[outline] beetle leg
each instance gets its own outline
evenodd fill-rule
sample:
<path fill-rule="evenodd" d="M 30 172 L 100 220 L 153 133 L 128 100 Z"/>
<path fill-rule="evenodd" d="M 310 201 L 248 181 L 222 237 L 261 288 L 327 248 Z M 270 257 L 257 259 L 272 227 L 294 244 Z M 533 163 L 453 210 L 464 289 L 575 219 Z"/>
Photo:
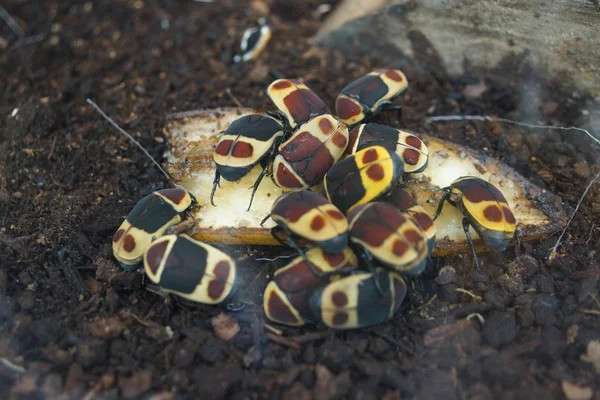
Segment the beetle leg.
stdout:
<path fill-rule="evenodd" d="M 271 232 L 272 236 L 281 244 L 285 246 L 291 247 L 302 256 L 302 258 L 306 261 L 308 265 L 311 265 L 305 253 L 298 245 L 293 238 L 293 234 L 284 226 L 277 226 L 273 228 L 272 227 Z M 286 236 L 287 242 L 281 239 L 278 235 L 278 233 L 283 231 Z"/>
<path fill-rule="evenodd" d="M 469 220 L 465 217 L 462 221 L 463 229 L 467 238 L 473 257 L 475 264 L 479 270 L 480 267 L 479 262 L 479 260 L 476 253 L 474 244 L 471 236 L 469 230 L 470 224 Z"/>
<path fill-rule="evenodd" d="M 440 199 L 439 202 L 438 207 L 432 219 L 435 221 L 439 216 L 440 215 L 444 204 L 450 195 L 450 191 L 448 190 L 446 190 L 444 194 Z"/>
<path fill-rule="evenodd" d="M 515 251 L 515 255 L 516 257 L 520 256 L 521 250 L 521 240 L 518 228 L 517 231 L 515 233 L 516 242 Z"/>
<path fill-rule="evenodd" d="M 214 196 L 217 186 L 221 187 L 220 186 L 220 174 L 218 170 L 216 170 L 215 173 L 214 181 L 213 182 L 213 186 L 210 197 L 210 202 L 212 206 L 215 206 L 215 204 L 213 200 Z"/>
<path fill-rule="evenodd" d="M 225 303 L 224 307 L 226 311 L 233 312 L 238 312 L 244 309 L 245 307 L 245 303 L 241 302 L 230 302 L 226 304 Z"/>
<path fill-rule="evenodd" d="M 261 173 L 255 182 L 252 190 L 250 202 L 248 207 L 246 211 L 250 211 L 254 196 L 259 186 L 267 171 L 268 165 L 269 160 L 265 158 L 265 159 L 261 160 L 261 163 L 262 169 Z"/>
<path fill-rule="evenodd" d="M 386 293 L 381 286 L 381 282 L 380 282 L 376 273 L 376 266 L 374 263 L 372 255 L 366 250 L 365 250 L 360 253 L 362 258 L 365 262 L 368 268 L 372 275 L 373 280 L 376 288 L 380 296 L 384 296 L 389 295 L 389 291 Z"/>
<path fill-rule="evenodd" d="M 261 221 L 260 226 L 263 227 L 264 223 L 271 217 L 271 213 L 270 213 Z"/>

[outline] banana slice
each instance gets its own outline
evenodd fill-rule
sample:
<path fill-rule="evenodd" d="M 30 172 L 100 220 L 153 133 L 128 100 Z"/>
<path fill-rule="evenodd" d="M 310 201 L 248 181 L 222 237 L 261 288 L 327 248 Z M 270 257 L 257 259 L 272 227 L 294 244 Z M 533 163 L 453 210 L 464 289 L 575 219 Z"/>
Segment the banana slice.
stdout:
<path fill-rule="evenodd" d="M 272 203 L 283 192 L 266 176 L 257 190 L 251 211 L 246 211 L 251 193 L 251 189 L 261 170 L 259 165 L 238 182 L 221 181 L 221 187 L 216 193 L 214 199 L 216 207 L 210 205 L 209 197 L 216 169 L 211 156 L 220 135 L 235 119 L 248 114 L 262 112 L 246 108 L 217 108 L 173 114 L 169 116 L 164 132 L 170 142 L 170 149 L 166 155 L 166 169 L 181 186 L 192 193 L 198 201 L 198 207 L 192 212 L 198 224 L 193 237 L 199 240 L 224 244 L 279 245 L 270 235 L 270 228 L 275 225 L 269 220 L 261 228 L 260 223 L 270 211 Z M 562 208 L 560 199 L 555 195 L 538 187 L 499 161 L 469 148 L 421 134 L 415 133 L 427 144 L 429 151 L 429 165 L 423 173 L 404 176 L 404 183 L 407 189 L 430 215 L 434 214 L 439 200 L 443 194 L 442 189 L 460 176 L 474 176 L 490 181 L 502 191 L 510 205 L 518 222 L 518 233 L 521 240 L 538 239 L 556 232 L 566 224 L 566 216 Z M 437 240 L 433 256 L 441 256 L 468 251 L 468 244 L 462 228 L 462 214 L 446 202 L 440 217 L 436 220 Z M 475 232 L 471 232 L 477 247 L 483 249 L 483 244 Z"/>

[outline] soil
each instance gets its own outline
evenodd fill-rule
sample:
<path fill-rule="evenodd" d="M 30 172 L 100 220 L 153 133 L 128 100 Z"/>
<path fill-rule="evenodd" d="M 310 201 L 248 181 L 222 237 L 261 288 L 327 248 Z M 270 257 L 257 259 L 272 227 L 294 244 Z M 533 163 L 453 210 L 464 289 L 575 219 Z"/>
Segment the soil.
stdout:
<path fill-rule="evenodd" d="M 167 113 L 234 104 L 226 88 L 245 106 L 270 109 L 264 90 L 274 74 L 303 78 L 320 95 L 332 101 L 343 85 L 376 67 L 387 66 L 369 58 L 347 58 L 342 54 L 312 47 L 309 40 L 323 21 L 316 11 L 320 1 L 219 1 L 211 3 L 175 0 L 49 1 L 6 0 L 4 6 L 26 34 L 21 42 L 5 22 L 0 23 L 1 96 L 0 147 L 0 391 L 10 398 L 251 398 L 352 398 L 356 399 L 445 398 L 600 398 L 600 376 L 594 369 L 592 348 L 600 336 L 599 268 L 600 184 L 593 186 L 566 234 L 558 256 L 552 262 L 546 258 L 557 236 L 498 253 L 481 255 L 485 266 L 477 273 L 467 255 L 436 259 L 422 276 L 409 282 L 410 294 L 399 312 L 388 322 L 372 329 L 338 332 L 312 327 L 295 329 L 280 327 L 282 335 L 267 328 L 258 297 L 275 263 L 259 260 L 257 249 L 232 249 L 248 279 L 245 308 L 224 325 L 241 327 L 235 338 L 225 342 L 211 318 L 223 312 L 219 307 L 197 306 L 159 295 L 139 273 L 123 273 L 111 255 L 111 237 L 138 198 L 170 184 L 137 148 L 107 125 L 84 100 L 90 96 L 159 159 L 167 146 L 161 135 Z M 597 170 L 598 147 L 580 132 L 543 129 L 532 130 L 491 122 L 426 123 L 426 115 L 479 114 L 568 126 L 587 126 L 586 96 L 540 78 L 527 92 L 470 75 L 456 79 L 406 70 L 410 85 L 401 119 L 395 112 L 380 115 L 378 121 L 462 143 L 502 160 L 534 182 L 560 196 L 569 215 Z M 243 31 L 267 11 L 274 31 L 273 39 L 256 63 L 232 64 Z"/>

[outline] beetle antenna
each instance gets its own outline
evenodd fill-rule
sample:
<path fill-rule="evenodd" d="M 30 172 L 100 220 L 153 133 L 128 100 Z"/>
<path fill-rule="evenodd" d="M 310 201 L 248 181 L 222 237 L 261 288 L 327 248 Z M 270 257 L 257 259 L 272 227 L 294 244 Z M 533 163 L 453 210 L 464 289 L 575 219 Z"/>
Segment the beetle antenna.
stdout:
<path fill-rule="evenodd" d="M 132 135 L 127 132 L 122 128 L 112 119 L 93 101 L 89 97 L 85 100 L 89 104 L 108 122 L 121 133 L 134 143 L 137 147 L 141 149 L 144 153 L 158 168 L 167 178 L 174 186 L 178 186 L 171 177 L 160 165 L 149 153 Z"/>

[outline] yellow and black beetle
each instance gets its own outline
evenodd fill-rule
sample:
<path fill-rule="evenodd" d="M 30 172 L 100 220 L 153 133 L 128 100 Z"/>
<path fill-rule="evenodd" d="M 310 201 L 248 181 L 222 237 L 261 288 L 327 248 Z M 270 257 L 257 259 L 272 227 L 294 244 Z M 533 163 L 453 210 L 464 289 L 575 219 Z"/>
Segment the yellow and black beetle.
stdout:
<path fill-rule="evenodd" d="M 186 235 L 167 235 L 153 242 L 149 247 L 144 256 L 144 263 L 145 271 L 150 280 L 158 285 L 164 290 L 195 302 L 206 304 L 218 304 L 230 297 L 235 290 L 237 273 L 235 261 L 231 257 L 212 246 L 195 240 Z"/>
<path fill-rule="evenodd" d="M 377 268 L 373 273 L 360 273 L 347 276 L 331 282 L 324 287 L 316 290 L 310 300 L 312 312 L 326 326 L 336 329 L 349 329 L 366 327 L 383 323 L 393 315 L 400 306 L 407 292 L 405 281 L 398 273 L 381 268 Z M 382 291 L 377 285 L 381 285 Z"/>
<path fill-rule="evenodd" d="M 444 189 L 445 193 L 440 200 L 438 207 L 433 219 L 437 219 L 441 212 L 446 200 L 460 211 L 464 216 L 462 223 L 463 228 L 471 248 L 474 259 L 477 260 L 475 249 L 469 230 L 469 226 L 473 227 L 486 245 L 495 252 L 500 252 L 506 249 L 513 238 L 517 228 L 517 222 L 508 202 L 500 190 L 489 182 L 477 177 L 464 176 L 457 179 Z"/>
<path fill-rule="evenodd" d="M 419 205 L 409 192 L 399 187 L 392 190 L 383 200 L 389 202 L 397 207 L 401 211 L 409 215 L 420 227 L 426 236 L 428 248 L 430 253 L 432 252 L 435 246 L 436 229 L 433 220 L 423 207 Z"/>
<path fill-rule="evenodd" d="M 284 129 L 280 122 L 269 116 L 257 114 L 250 114 L 242 117 L 234 121 L 222 135 L 213 153 L 213 158 L 216 165 L 216 171 L 210 198 L 211 203 L 214 207 L 213 197 L 221 177 L 228 181 L 236 181 L 247 175 L 256 164 L 261 163 L 262 171 L 254 184 L 248 208 L 250 209 L 254 195 L 267 170 L 270 156 L 274 153 L 284 133 Z"/>
<path fill-rule="evenodd" d="M 256 59 L 266 47 L 267 44 L 271 38 L 272 33 L 270 27 L 264 18 L 259 19 L 259 26 L 246 29 L 243 34 L 240 45 L 241 54 L 233 56 L 233 62 L 245 62 Z"/>
<path fill-rule="evenodd" d="M 347 247 L 342 254 L 332 254 L 324 252 L 321 248 L 316 247 L 306 251 L 306 259 L 300 256 L 275 272 L 272 280 L 265 289 L 263 298 L 265 315 L 272 321 L 292 326 L 299 326 L 308 323 L 315 323 L 319 321 L 312 313 L 310 305 L 310 299 L 313 293 L 333 280 L 348 274 L 349 271 L 357 267 L 357 259 L 353 252 Z"/>
<path fill-rule="evenodd" d="M 267 89 L 267 95 L 278 109 L 281 117 L 292 129 L 319 115 L 329 113 L 329 108 L 327 104 L 306 85 L 298 80 L 292 79 L 278 79 L 270 84 Z"/>
<path fill-rule="evenodd" d="M 408 215 L 403 213 L 391 204 L 380 202 L 373 202 L 354 208 L 348 215 L 350 233 L 349 241 L 358 248 L 357 253 L 367 264 L 370 270 L 374 270 L 373 258 L 383 265 L 397 272 L 407 275 L 415 276 L 420 274 L 425 268 L 429 254 L 425 234 L 421 229 Z"/>
<path fill-rule="evenodd" d="M 303 125 L 285 142 L 279 146 L 278 153 L 273 164 L 273 181 L 280 187 L 288 190 L 307 189 L 320 183 L 327 172 L 343 154 L 348 142 L 348 131 L 346 125 L 336 118 L 329 114 L 325 114 L 313 118 Z"/>
<path fill-rule="evenodd" d="M 404 164 L 398 155 L 381 146 L 374 146 L 363 149 L 335 164 L 326 174 L 321 191 L 327 198 L 343 212 L 346 213 L 355 207 L 373 200 L 384 194 L 395 184 L 401 180 L 404 169 Z"/>
<path fill-rule="evenodd" d="M 366 118 L 373 116 L 385 107 L 390 108 L 391 102 L 405 92 L 408 88 L 408 84 L 405 76 L 400 70 L 378 69 L 352 82 L 343 88 L 336 100 L 336 115 L 349 126 L 360 122 Z"/>
<path fill-rule="evenodd" d="M 307 190 L 283 193 L 273 204 L 271 212 L 263 221 L 263 224 L 270 216 L 277 225 L 272 231 L 274 238 L 281 241 L 278 235 L 279 231 L 283 231 L 287 236 L 288 240 L 294 249 L 304 256 L 304 252 L 296 244 L 294 237 L 300 237 L 329 253 L 340 254 L 344 252 L 348 242 L 348 221 L 342 212 L 323 196 L 318 193 Z"/>
<path fill-rule="evenodd" d="M 404 173 L 418 173 L 424 171 L 427 166 L 429 156 L 427 147 L 422 140 L 412 133 L 376 123 L 368 123 L 357 126 L 350 131 L 349 136 L 349 144 L 345 151 L 347 155 L 353 154 L 362 149 L 376 145 L 384 147 L 400 156 L 404 163 Z"/>
<path fill-rule="evenodd" d="M 181 188 L 171 188 L 157 191 L 142 198 L 127 216 L 113 237 L 113 252 L 114 256 L 125 270 L 132 270 L 141 260 L 149 245 L 157 238 L 163 235 L 167 229 L 181 222 L 183 213 L 192 205 L 194 199 L 188 192 Z"/>

